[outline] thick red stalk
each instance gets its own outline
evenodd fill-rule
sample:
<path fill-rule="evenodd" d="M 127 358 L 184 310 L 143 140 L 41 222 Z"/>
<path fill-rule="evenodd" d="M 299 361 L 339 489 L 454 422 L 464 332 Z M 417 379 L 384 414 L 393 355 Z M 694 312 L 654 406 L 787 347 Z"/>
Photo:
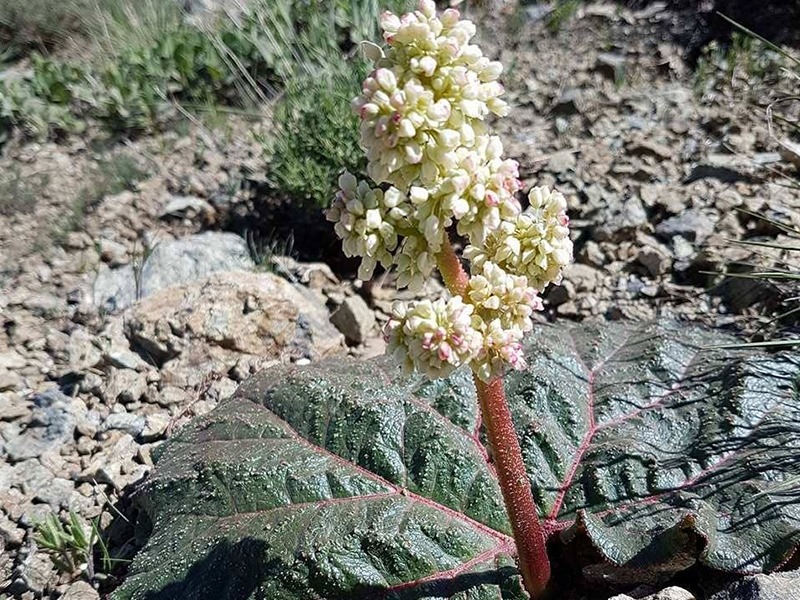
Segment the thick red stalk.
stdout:
<path fill-rule="evenodd" d="M 446 236 L 441 250 L 437 256 L 437 265 L 447 287 L 453 295 L 459 295 L 463 296 L 468 286 L 469 278 L 462 266 L 460 261 L 447 237 Z"/>
<path fill-rule="evenodd" d="M 519 566 L 526 589 L 533 598 L 543 598 L 550 578 L 550 565 L 546 547 L 546 535 L 541 525 L 522 457 L 521 450 L 505 395 L 502 377 L 487 383 L 474 376 L 485 429 L 491 448 L 496 471 L 511 524 L 517 547 Z"/>
<path fill-rule="evenodd" d="M 498 378 L 487 384 L 473 374 L 481 409 L 483 423 L 492 451 L 497 475 L 512 528 L 517 548 L 519 566 L 526 589 L 534 599 L 544 598 L 551 572 L 546 546 L 546 535 L 541 525 L 533 498 L 513 420 L 505 396 L 502 378 Z M 447 286 L 451 293 L 463 296 L 467 288 L 469 279 L 450 243 L 447 239 L 437 257 L 438 267 Z"/>

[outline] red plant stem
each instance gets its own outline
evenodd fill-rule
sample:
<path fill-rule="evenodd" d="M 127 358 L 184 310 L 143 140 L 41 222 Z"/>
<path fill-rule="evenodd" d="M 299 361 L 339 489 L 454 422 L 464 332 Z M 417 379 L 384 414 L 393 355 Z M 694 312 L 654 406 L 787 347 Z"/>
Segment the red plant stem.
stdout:
<path fill-rule="evenodd" d="M 459 295 L 463 296 L 468 286 L 469 278 L 462 266 L 460 261 L 447 237 L 446 236 L 441 250 L 437 256 L 437 265 L 447 287 L 454 295 Z"/>
<path fill-rule="evenodd" d="M 551 572 L 546 546 L 547 538 L 538 516 L 514 424 L 505 396 L 502 378 L 498 378 L 488 383 L 483 382 L 473 373 L 484 426 L 492 450 L 497 475 L 516 543 L 519 566 L 525 587 L 532 598 L 539 599 L 545 596 Z M 454 294 L 465 295 L 469 279 L 448 239 L 437 256 L 437 264 L 447 287 Z"/>
<path fill-rule="evenodd" d="M 505 395 L 502 378 L 497 378 L 488 384 L 473 375 L 481 408 L 485 430 L 492 450 L 496 471 L 516 543 L 520 570 L 526 589 L 533 598 L 542 598 L 546 591 L 551 572 L 546 546 L 546 535 L 541 525 L 522 457 L 521 450 Z"/>

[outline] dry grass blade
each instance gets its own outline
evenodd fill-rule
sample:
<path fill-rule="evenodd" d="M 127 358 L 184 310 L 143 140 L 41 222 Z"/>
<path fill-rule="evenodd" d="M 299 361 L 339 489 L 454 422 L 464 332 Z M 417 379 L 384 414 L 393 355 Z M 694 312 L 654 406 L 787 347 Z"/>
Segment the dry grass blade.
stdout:
<path fill-rule="evenodd" d="M 731 349 L 754 348 L 779 348 L 792 347 L 800 345 L 800 339 L 788 339 L 784 340 L 773 340 L 761 342 L 753 342 L 738 344 L 730 344 L 710 347 L 710 349 Z"/>
<path fill-rule="evenodd" d="M 800 229 L 791 222 L 782 221 L 757 212 L 740 209 L 740 213 L 759 220 L 771 226 L 783 236 L 783 240 L 765 241 L 759 239 L 729 240 L 732 244 L 751 249 L 753 259 L 762 258 L 771 264 L 736 261 L 736 267 L 746 271 L 736 272 L 729 269 L 724 275 L 729 278 L 761 281 L 772 285 L 777 293 L 782 296 L 779 303 L 785 306 L 800 302 L 800 297 L 797 293 L 800 280 L 800 246 L 788 242 L 800 239 Z M 765 348 L 782 348 L 800 345 L 800 338 L 790 336 L 785 339 L 780 338 L 726 346 L 726 348 L 748 347 Z M 762 334 L 765 326 L 770 325 L 774 326 L 778 323 L 795 323 L 800 315 L 800 304 L 777 313 L 757 330 L 755 334 Z"/>
<path fill-rule="evenodd" d="M 787 51 L 783 48 L 761 36 L 748 28 L 720 12 L 717 12 L 718 15 L 743 32 L 765 44 L 767 47 L 776 52 L 800 66 L 800 59 Z"/>

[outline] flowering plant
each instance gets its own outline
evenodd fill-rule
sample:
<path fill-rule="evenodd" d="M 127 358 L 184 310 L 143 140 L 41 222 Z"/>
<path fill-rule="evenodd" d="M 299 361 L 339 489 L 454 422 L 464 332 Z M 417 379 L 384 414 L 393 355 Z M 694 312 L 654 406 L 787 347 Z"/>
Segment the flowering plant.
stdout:
<path fill-rule="evenodd" d="M 550 282 L 560 282 L 562 269 L 573 257 L 564 196 L 543 186 L 531 189 L 527 207 L 524 211 L 516 195 L 521 188 L 516 161 L 503 157 L 503 143 L 487 129 L 487 116 L 507 116 L 509 107 L 501 98 L 504 91 L 499 81 L 503 65 L 488 59 L 472 41 L 476 27 L 452 8 L 438 14 L 433 0 L 420 0 L 418 9 L 399 17 L 387 11 L 380 20 L 386 49 L 369 43 L 366 53 L 375 66 L 352 105 L 360 117 L 360 141 L 367 154 L 371 184 L 345 171 L 338 180 L 340 189 L 328 213 L 347 255 L 361 257 L 359 278 L 370 278 L 377 264 L 397 270 L 399 286 L 419 289 L 437 267 L 449 289 L 449 298 L 395 304 L 386 331 L 388 350 L 409 371 L 418 370 L 433 378 L 445 377 L 461 365 L 470 365 L 475 377 L 485 427 L 498 464 L 498 473 L 517 542 L 521 570 L 528 591 L 537 596 L 546 588 L 549 566 L 518 443 L 499 379 L 507 368 L 525 369 L 522 336 L 533 328 L 532 313 L 543 308 L 539 294 Z M 452 229 L 469 241 L 462 255 L 471 263 L 468 275 L 448 238 Z"/>

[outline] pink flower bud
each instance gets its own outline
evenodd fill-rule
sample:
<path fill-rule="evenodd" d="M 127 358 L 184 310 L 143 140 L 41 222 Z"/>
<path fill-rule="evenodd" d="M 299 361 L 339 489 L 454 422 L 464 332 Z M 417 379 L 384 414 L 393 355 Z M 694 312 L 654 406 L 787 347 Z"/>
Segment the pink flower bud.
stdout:
<path fill-rule="evenodd" d="M 375 104 L 371 103 L 367 103 L 360 107 L 359 115 L 362 120 L 367 120 L 371 119 L 376 116 L 380 111 L 379 107 Z"/>
<path fill-rule="evenodd" d="M 419 5 L 419 10 L 425 17 L 430 18 L 435 17 L 436 13 L 436 5 L 434 0 L 420 0 Z"/>
<path fill-rule="evenodd" d="M 452 8 L 448 8 L 441 15 L 440 19 L 444 27 L 452 27 L 459 21 L 460 17 L 460 12 L 456 9 Z"/>
<path fill-rule="evenodd" d="M 400 18 L 396 15 L 389 11 L 384 11 L 380 18 L 380 25 L 383 30 L 387 32 L 396 32 L 400 27 L 401 23 Z"/>

